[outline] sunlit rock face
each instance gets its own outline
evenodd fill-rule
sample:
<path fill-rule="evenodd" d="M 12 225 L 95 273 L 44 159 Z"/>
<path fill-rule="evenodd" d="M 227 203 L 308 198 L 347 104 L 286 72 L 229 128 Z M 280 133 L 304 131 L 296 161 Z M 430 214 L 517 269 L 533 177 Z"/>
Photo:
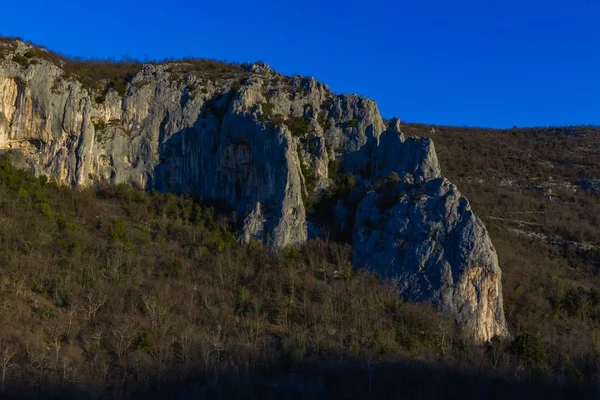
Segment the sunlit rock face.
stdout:
<path fill-rule="evenodd" d="M 19 41 L 0 44 L 0 77 L 0 150 L 12 151 L 14 164 L 73 187 L 85 187 L 97 182 L 126 183 L 145 188 L 191 195 L 222 202 L 235 208 L 244 222 L 240 240 L 247 243 L 254 238 L 279 248 L 303 243 L 307 238 L 306 199 L 332 186 L 333 165 L 355 176 L 357 187 L 353 195 L 360 197 L 353 229 L 354 265 L 369 268 L 397 280 L 401 294 L 410 301 L 430 301 L 454 316 L 458 325 L 480 341 L 507 334 L 502 305 L 500 272 L 494 249 L 485 228 L 455 187 L 443 179 L 431 139 L 403 138 L 398 119 L 385 124 L 374 101 L 355 95 L 336 95 L 314 78 L 282 76 L 261 63 L 218 70 L 187 63 L 145 64 L 117 92 L 108 80 L 92 87 L 83 85 L 79 77 L 40 57 L 25 65 L 13 61 L 15 54 L 23 56 L 32 47 Z M 348 216 L 348 210 L 340 200 L 334 214 Z M 393 183 L 382 183 L 392 176 Z"/>
<path fill-rule="evenodd" d="M 450 182 L 441 177 L 414 183 L 406 180 L 393 184 L 382 193 L 369 192 L 360 203 L 356 217 L 354 229 L 354 264 L 374 270 L 382 276 L 397 281 L 401 297 L 408 301 L 418 302 L 427 301 L 454 317 L 457 325 L 479 341 L 487 341 L 497 335 L 505 337 L 508 333 L 503 310 L 501 284 L 501 274 L 495 250 L 481 220 L 474 215 L 467 200 Z"/>

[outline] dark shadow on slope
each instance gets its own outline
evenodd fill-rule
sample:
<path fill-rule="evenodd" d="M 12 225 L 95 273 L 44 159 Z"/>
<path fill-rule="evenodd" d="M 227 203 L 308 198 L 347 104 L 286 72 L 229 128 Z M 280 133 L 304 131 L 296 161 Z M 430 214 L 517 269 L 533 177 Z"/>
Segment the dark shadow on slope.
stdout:
<path fill-rule="evenodd" d="M 56 399 L 100 398 L 105 399 L 133 398 L 154 399 L 220 399 L 224 398 L 269 399 L 377 399 L 381 398 L 416 399 L 536 399 L 591 399 L 600 396 L 600 386 L 588 384 L 575 385 L 554 383 L 541 380 L 516 378 L 502 375 L 493 371 L 479 371 L 462 369 L 456 366 L 419 362 L 397 361 L 393 362 L 369 363 L 364 361 L 347 363 L 302 363 L 291 368 L 284 366 L 274 366 L 268 371 L 258 371 L 252 376 L 242 371 L 206 375 L 178 382 L 166 382 L 161 385 L 150 384 L 143 388 L 126 387 L 111 391 L 96 389 L 79 390 L 66 387 L 54 382 L 41 382 L 37 388 L 25 387 L 11 387 L 9 382 L 2 398 L 10 399 L 31 399 L 35 398 Z"/>

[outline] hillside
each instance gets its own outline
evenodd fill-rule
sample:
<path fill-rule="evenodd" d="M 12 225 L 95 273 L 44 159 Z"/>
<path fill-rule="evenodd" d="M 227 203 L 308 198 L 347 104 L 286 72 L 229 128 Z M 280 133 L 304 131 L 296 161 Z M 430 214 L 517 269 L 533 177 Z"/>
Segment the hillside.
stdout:
<path fill-rule="evenodd" d="M 457 187 L 443 176 L 432 141 L 427 138 L 405 138 L 398 119 L 383 120 L 374 101 L 354 94 L 334 94 L 325 84 L 310 77 L 281 75 L 263 63 L 234 65 L 198 60 L 141 64 L 89 62 L 65 59 L 30 44 L 11 40 L 1 43 L 5 58 L 0 60 L 0 151 L 10 152 L 14 165 L 58 183 L 82 189 L 100 184 L 126 184 L 149 191 L 183 194 L 217 203 L 236 213 L 241 229 L 238 239 L 247 244 L 253 239 L 279 250 L 304 244 L 309 237 L 324 237 L 330 232 L 351 242 L 353 267 L 367 269 L 397 282 L 398 297 L 408 302 L 427 302 L 453 318 L 457 327 L 478 343 L 510 335 L 503 311 L 501 275 L 498 259 L 486 228 Z"/>
<path fill-rule="evenodd" d="M 569 398 L 590 396 L 598 389 L 600 369 L 600 300 L 598 211 L 600 128 L 582 127 L 493 130 L 400 123 L 399 119 L 383 120 L 374 101 L 355 95 L 332 93 L 326 85 L 310 77 L 281 75 L 262 63 L 241 65 L 194 59 L 145 64 L 73 60 L 16 39 L 0 39 L 0 321 L 0 372 L 2 394 L 17 397 L 189 397 L 224 398 L 285 396 L 302 398 L 457 397 Z"/>
<path fill-rule="evenodd" d="M 503 290 L 507 320 L 512 332 L 535 331 L 542 333 L 546 345 L 569 349 L 570 357 L 588 357 L 593 366 L 598 362 L 594 355 L 600 348 L 598 301 L 600 297 L 600 231 L 599 227 L 600 205 L 597 187 L 600 176 L 600 127 L 540 128 L 501 130 L 449 127 L 435 127 L 436 133 L 430 135 L 430 126 L 406 124 L 402 129 L 406 134 L 431 136 L 435 141 L 440 162 L 447 176 L 459 185 L 487 226 L 497 251 L 503 273 Z"/>
<path fill-rule="evenodd" d="M 543 395 L 549 398 L 586 394 L 597 375 L 597 348 L 586 346 L 584 334 L 596 330 L 599 303 L 590 303 L 586 314 L 577 314 L 565 300 L 563 310 L 552 312 L 532 294 L 526 303 L 512 294 L 515 289 L 508 285 L 509 321 L 517 326 L 514 339 L 478 346 L 458 334 L 450 320 L 429 307 L 400 303 L 393 285 L 383 283 L 365 271 L 352 272 L 348 245 L 315 240 L 296 250 L 290 249 L 278 256 L 257 242 L 242 246 L 236 242 L 231 219 L 185 197 L 138 192 L 125 185 L 73 191 L 17 171 L 4 159 L 0 164 L 0 197 L 2 281 L 0 288 L 0 368 L 3 392 L 16 398 L 40 396 L 61 398 L 85 394 L 111 398 L 134 395 L 147 396 L 255 397 L 292 395 L 304 398 L 406 396 L 437 398 L 448 390 L 462 396 L 514 396 L 521 398 Z M 524 288 L 530 290 L 538 275 L 520 275 L 517 268 L 507 268 L 506 279 L 510 282 L 516 272 Z M 526 246 L 513 240 L 511 249 L 519 254 Z M 548 314 L 543 330 L 537 327 L 539 316 Z M 554 281 L 565 286 L 568 282 L 561 274 Z M 568 340 L 556 340 L 557 330 Z M 433 373 L 436 377 L 436 387 L 429 384 Z"/>

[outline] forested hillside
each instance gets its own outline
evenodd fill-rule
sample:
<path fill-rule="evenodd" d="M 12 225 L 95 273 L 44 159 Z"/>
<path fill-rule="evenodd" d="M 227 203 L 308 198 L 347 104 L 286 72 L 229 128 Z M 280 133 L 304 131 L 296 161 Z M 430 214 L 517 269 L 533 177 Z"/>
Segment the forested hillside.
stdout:
<path fill-rule="evenodd" d="M 598 296 L 593 288 L 567 290 L 554 310 L 539 300 L 531 286 L 548 287 L 538 266 L 508 267 L 514 258 L 527 253 L 527 244 L 512 240 L 513 258 L 502 258 L 509 290 L 506 301 L 514 339 L 477 346 L 457 334 L 451 322 L 427 306 L 400 303 L 395 288 L 362 271 L 352 271 L 348 245 L 318 240 L 277 255 L 258 243 L 240 247 L 235 239 L 236 218 L 222 209 L 174 195 L 147 194 L 123 185 L 72 191 L 15 169 L 4 158 L 0 166 L 0 257 L 2 271 L 0 289 L 0 373 L 3 394 L 18 397 L 56 397 L 91 395 L 107 398 L 135 395 L 229 397 L 289 396 L 304 398 L 343 396 L 352 398 L 408 395 L 432 399 L 448 393 L 493 397 L 499 395 L 527 396 L 545 394 L 548 398 L 590 394 L 597 377 L 598 347 L 585 346 L 578 332 L 594 333 L 597 328 Z M 512 279 L 519 279 L 528 298 L 513 295 Z M 575 305 L 587 298 L 585 312 Z M 559 274 L 553 281 L 568 285 Z M 555 338 L 560 330 L 569 341 Z"/>

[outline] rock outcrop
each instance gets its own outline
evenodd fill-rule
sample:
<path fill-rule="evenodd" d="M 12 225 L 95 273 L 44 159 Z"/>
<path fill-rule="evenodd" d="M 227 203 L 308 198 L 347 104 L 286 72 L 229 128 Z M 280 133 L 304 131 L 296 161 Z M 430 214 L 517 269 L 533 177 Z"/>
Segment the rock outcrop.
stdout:
<path fill-rule="evenodd" d="M 481 221 L 473 215 L 465 198 L 441 174 L 431 139 L 404 138 L 396 118 L 386 125 L 373 101 L 354 95 L 336 95 L 314 78 L 282 76 L 263 63 L 242 66 L 196 61 L 140 65 L 125 76 L 107 74 L 91 82 L 85 68 L 77 68 L 57 56 L 18 41 L 0 41 L 0 150 L 13 152 L 14 163 L 72 187 L 85 187 L 101 181 L 188 194 L 222 202 L 235 208 L 245 224 L 239 240 L 246 242 L 256 239 L 280 248 L 301 243 L 307 239 L 307 202 L 334 184 L 336 169 L 353 175 L 357 184 L 352 195 L 360 200 L 354 228 L 354 259 L 357 266 L 370 268 L 396 280 L 405 298 L 416 301 L 430 301 L 455 317 L 457 323 L 479 341 L 507 333 L 502 308 L 500 273 L 493 246 Z M 352 229 L 346 199 L 340 199 L 332 212 L 346 229 Z M 311 231 L 320 232 L 313 223 Z"/>
<path fill-rule="evenodd" d="M 432 140 L 428 138 L 410 138 L 406 140 L 393 119 L 389 125 L 389 129 L 381 135 L 378 146 L 373 158 L 375 166 L 373 173 L 373 178 L 375 179 L 388 177 L 391 173 L 398 173 L 402 175 L 409 174 L 411 180 L 418 182 L 441 176 L 441 170 L 437 158 Z"/>
<path fill-rule="evenodd" d="M 397 183 L 388 182 L 380 193 L 373 191 L 368 193 L 359 205 L 354 229 L 353 258 L 354 265 L 372 269 L 382 276 L 396 281 L 401 295 L 407 301 L 420 302 L 427 301 L 454 316 L 456 321 L 469 335 L 483 341 L 507 334 L 502 302 L 501 275 L 496 253 L 483 224 L 473 213 L 466 198 L 449 182 L 442 177 L 416 183 L 405 180 Z"/>

